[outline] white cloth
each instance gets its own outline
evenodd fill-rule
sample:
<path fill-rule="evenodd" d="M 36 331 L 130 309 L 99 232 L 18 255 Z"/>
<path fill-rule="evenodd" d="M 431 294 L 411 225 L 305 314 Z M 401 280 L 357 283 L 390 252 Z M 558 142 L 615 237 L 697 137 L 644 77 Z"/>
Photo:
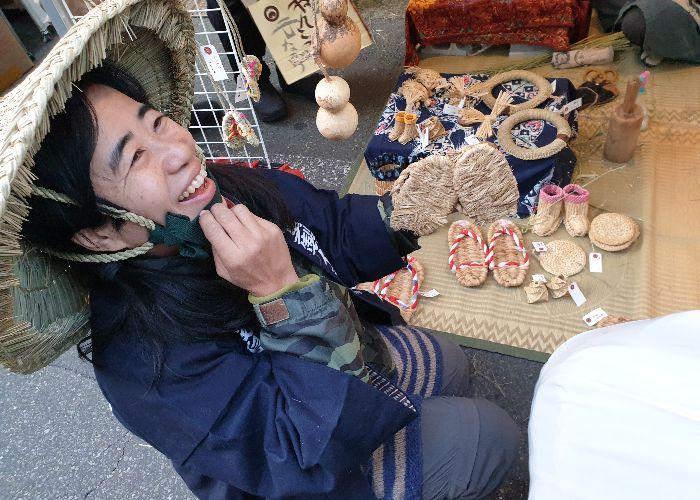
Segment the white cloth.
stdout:
<path fill-rule="evenodd" d="M 535 390 L 529 426 L 530 468 L 530 500 L 564 500 L 584 499 L 607 500 L 682 499 L 699 498 L 700 460 L 700 311 L 689 311 L 651 320 L 621 324 L 580 334 L 558 348 L 543 368 Z"/>

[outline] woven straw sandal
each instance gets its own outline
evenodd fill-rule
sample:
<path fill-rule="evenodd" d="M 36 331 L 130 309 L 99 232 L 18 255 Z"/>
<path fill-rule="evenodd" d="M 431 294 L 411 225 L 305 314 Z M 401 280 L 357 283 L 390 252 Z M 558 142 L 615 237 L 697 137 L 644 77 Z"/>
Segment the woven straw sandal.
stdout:
<path fill-rule="evenodd" d="M 458 220 L 451 224 L 448 233 L 449 252 L 448 263 L 450 269 L 456 276 L 458 282 L 465 287 L 474 287 L 482 285 L 487 278 L 488 266 L 486 259 L 488 248 L 482 237 L 482 233 L 473 221 L 466 220 Z"/>
<path fill-rule="evenodd" d="M 468 146 L 459 150 L 456 156 L 453 177 L 453 183 L 458 201 L 458 209 L 470 218 L 475 219 L 477 223 L 485 223 L 490 222 L 500 217 L 513 216 L 517 211 L 517 205 L 519 198 L 518 185 L 511 168 L 504 156 L 496 147 L 489 143 L 481 143 L 473 146 Z"/>
<path fill-rule="evenodd" d="M 453 163 L 449 157 L 441 155 L 431 155 L 408 166 L 394 183 L 391 191 L 392 195 L 393 209 L 391 219 L 391 226 L 394 230 L 407 229 L 420 236 L 430 234 L 447 222 L 447 216 L 452 213 L 456 204 L 456 195 L 453 185 Z"/>
<path fill-rule="evenodd" d="M 414 257 L 409 256 L 405 267 L 385 277 L 375 281 L 372 285 L 372 291 L 381 299 L 389 302 L 399 308 L 401 316 L 407 321 L 417 308 L 420 295 L 419 293 L 424 277 L 424 268 Z"/>
<path fill-rule="evenodd" d="M 529 258 L 522 234 L 519 228 L 509 220 L 501 219 L 490 225 L 488 232 L 489 242 L 487 260 L 498 284 L 505 287 L 514 287 L 519 286 L 523 283 L 529 267 Z"/>

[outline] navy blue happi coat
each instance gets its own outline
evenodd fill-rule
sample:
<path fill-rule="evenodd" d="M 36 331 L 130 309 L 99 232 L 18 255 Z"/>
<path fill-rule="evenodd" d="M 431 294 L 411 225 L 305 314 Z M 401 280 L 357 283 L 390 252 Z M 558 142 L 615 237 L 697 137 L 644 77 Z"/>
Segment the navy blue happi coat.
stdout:
<path fill-rule="evenodd" d="M 137 340 L 145 334 L 139 331 L 124 331 L 115 336 L 106 347 L 94 352 L 96 378 L 116 417 L 125 427 L 167 456 L 191 489 L 202 498 L 370 498 L 374 495 L 361 467 L 368 463 L 371 453 L 415 417 L 414 411 L 376 388 L 352 376 L 288 354 L 268 351 L 250 353 L 235 331 L 219 339 L 164 345 L 162 353 L 162 368 L 156 376 L 152 359 L 142 353 Z M 378 197 L 353 195 L 339 199 L 335 192 L 318 190 L 295 176 L 271 170 L 262 172 L 274 181 L 298 224 L 288 236 L 289 247 L 323 269 L 333 279 L 346 286 L 379 278 L 403 266 L 403 260 L 377 208 Z M 108 302 L 92 296 L 92 315 L 114 314 Z M 174 268 L 162 259 L 152 259 L 159 272 L 188 273 L 197 271 Z"/>

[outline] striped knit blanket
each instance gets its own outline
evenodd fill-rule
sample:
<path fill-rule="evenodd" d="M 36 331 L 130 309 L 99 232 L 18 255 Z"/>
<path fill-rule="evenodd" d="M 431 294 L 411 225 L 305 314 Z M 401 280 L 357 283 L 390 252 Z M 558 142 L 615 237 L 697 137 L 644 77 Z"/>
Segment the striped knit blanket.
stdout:
<path fill-rule="evenodd" d="M 438 345 L 432 336 L 414 328 L 406 327 L 379 327 L 378 331 L 386 342 L 395 365 L 396 371 L 392 382 L 410 396 L 420 415 L 420 403 L 423 398 L 438 394 L 442 387 L 442 354 Z M 420 500 L 422 488 L 422 462 L 420 416 L 394 435 L 393 439 L 381 446 L 374 452 L 369 469 L 369 473 L 375 493 L 379 499 L 403 500 Z"/>

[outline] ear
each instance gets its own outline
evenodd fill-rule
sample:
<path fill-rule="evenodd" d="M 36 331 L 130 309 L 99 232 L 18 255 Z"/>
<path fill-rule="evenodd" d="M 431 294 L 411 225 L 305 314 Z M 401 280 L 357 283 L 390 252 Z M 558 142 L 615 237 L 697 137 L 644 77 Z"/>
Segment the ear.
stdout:
<path fill-rule="evenodd" d="M 95 228 L 86 228 L 77 232 L 72 236 L 71 241 L 76 244 L 94 252 L 112 252 L 122 250 L 130 247 L 120 232 L 109 222 L 102 226 Z"/>

